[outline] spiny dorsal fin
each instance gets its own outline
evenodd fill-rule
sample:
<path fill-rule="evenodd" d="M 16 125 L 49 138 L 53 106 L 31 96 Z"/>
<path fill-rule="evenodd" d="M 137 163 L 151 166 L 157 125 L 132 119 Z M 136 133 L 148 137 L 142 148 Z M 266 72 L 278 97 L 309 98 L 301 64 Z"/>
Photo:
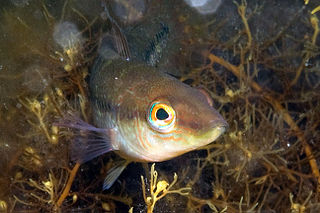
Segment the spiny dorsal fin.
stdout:
<path fill-rule="evenodd" d="M 101 4 L 104 8 L 104 14 L 110 22 L 111 24 L 111 34 L 113 38 L 115 45 L 116 50 L 119 55 L 126 60 L 130 60 L 131 57 L 130 52 L 128 45 L 127 40 L 122 30 L 118 24 L 111 16 L 105 3 Z"/>

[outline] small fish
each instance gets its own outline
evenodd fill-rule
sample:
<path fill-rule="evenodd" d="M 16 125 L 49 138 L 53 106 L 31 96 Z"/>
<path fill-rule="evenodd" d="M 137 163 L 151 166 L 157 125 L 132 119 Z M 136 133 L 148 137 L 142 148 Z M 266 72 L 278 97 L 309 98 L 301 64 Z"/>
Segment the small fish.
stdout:
<path fill-rule="evenodd" d="M 162 161 L 167 160 L 210 143 L 223 133 L 227 124 L 221 116 L 212 106 L 207 96 L 200 90 L 193 88 L 166 74 L 144 64 L 119 59 L 110 63 L 104 63 L 92 74 L 90 82 L 91 93 L 94 124 L 100 128 L 108 130 L 105 134 L 109 136 L 110 146 L 111 150 L 117 150 L 118 154 L 124 158 L 136 161 L 147 162 Z"/>
<path fill-rule="evenodd" d="M 114 151 L 127 161 L 118 164 L 108 172 L 103 188 L 108 190 L 129 162 L 158 162 L 168 160 L 213 142 L 224 132 L 228 125 L 222 117 L 213 107 L 212 101 L 208 94 L 200 89 L 193 88 L 181 82 L 175 78 L 145 63 L 130 60 L 129 50 L 123 34 L 118 40 L 121 30 L 113 30 L 115 39 L 115 52 L 118 52 L 118 57 L 104 58 L 99 56 L 92 69 L 90 77 L 90 100 L 92 108 L 94 126 L 78 120 L 65 126 L 92 131 L 99 134 L 99 138 L 88 140 L 77 140 L 73 158 L 80 162 L 85 162 L 104 153 Z"/>

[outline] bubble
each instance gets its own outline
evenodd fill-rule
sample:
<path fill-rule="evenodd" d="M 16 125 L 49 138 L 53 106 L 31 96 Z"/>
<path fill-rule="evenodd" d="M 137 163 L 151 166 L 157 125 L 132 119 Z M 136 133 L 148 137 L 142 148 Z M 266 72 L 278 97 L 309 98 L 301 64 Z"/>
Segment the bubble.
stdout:
<path fill-rule="evenodd" d="M 55 42 L 59 45 L 64 49 L 69 49 L 82 43 L 83 40 L 79 31 L 76 25 L 70 22 L 66 21 L 65 22 L 59 23 L 54 27 L 53 37 Z"/>
<path fill-rule="evenodd" d="M 139 20 L 143 17 L 144 14 L 146 9 L 145 2 L 144 0 L 129 0 L 131 1 L 125 0 L 114 0 L 112 4 L 112 9 L 114 13 L 120 20 L 122 22 L 125 24 L 130 24 Z"/>
<path fill-rule="evenodd" d="M 216 12 L 216 11 L 219 7 L 222 2 L 221 0 L 184 0 L 189 6 L 194 8 L 200 13 L 204 15 L 206 14 L 210 14 Z"/>

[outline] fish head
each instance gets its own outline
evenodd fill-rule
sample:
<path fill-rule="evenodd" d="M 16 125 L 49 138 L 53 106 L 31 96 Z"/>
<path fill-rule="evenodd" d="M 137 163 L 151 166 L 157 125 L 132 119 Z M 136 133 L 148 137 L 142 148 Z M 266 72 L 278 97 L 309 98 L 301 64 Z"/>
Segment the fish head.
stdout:
<path fill-rule="evenodd" d="M 181 83 L 173 86 L 174 88 L 167 87 L 159 92 L 154 92 L 160 96 L 154 97 L 150 103 L 145 106 L 145 118 L 140 118 L 147 122 L 141 122 L 140 129 L 141 135 L 136 137 L 141 141 L 143 152 L 140 153 L 146 161 L 162 161 L 167 160 L 206 145 L 216 140 L 227 129 L 228 125 L 221 115 L 213 108 L 211 99 L 204 92 Z"/>
<path fill-rule="evenodd" d="M 186 149 L 192 150 L 206 145 L 216 140 L 220 135 L 224 133 L 228 126 L 227 122 L 224 119 L 212 105 L 211 98 L 208 102 L 208 97 L 204 95 L 196 89 L 190 87 L 193 91 L 193 95 L 188 97 L 170 97 L 170 103 L 172 103 L 172 108 L 175 110 L 177 119 L 175 127 L 175 131 L 181 131 L 181 138 L 185 138 L 184 139 L 181 144 L 181 148 L 186 147 Z M 189 94 L 191 93 L 189 90 Z"/>

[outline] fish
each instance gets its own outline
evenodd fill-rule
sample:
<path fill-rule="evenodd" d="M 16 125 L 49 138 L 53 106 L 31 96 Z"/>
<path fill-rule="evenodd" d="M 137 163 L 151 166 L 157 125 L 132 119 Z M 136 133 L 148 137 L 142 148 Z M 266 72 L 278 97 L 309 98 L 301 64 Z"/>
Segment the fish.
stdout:
<path fill-rule="evenodd" d="M 90 83 L 94 124 L 99 128 L 108 129 L 110 137 L 110 145 L 112 150 L 116 150 L 119 155 L 124 158 L 140 162 L 154 162 L 165 161 L 210 143 L 220 136 L 225 130 L 227 124 L 220 114 L 214 109 L 204 92 L 186 85 L 170 75 L 163 73 L 144 64 L 119 59 L 110 63 L 103 63 L 96 72 L 91 76 Z"/>
<path fill-rule="evenodd" d="M 114 43 L 114 47 L 108 47 L 103 52 L 116 53 L 116 57 L 105 54 L 109 57 L 98 56 L 91 70 L 89 84 L 89 94 L 92 111 L 93 125 L 89 124 L 79 119 L 68 124 L 66 126 L 98 133 L 96 138 L 77 139 L 74 146 L 73 159 L 79 162 L 83 163 L 103 154 L 112 151 L 118 154 L 124 160 L 109 171 L 103 185 L 103 189 L 109 189 L 128 164 L 132 162 L 160 162 L 168 160 L 197 149 L 214 141 L 228 128 L 228 124 L 213 106 L 212 98 L 202 89 L 192 87 L 180 81 L 168 73 L 158 70 L 156 66 L 152 66 L 148 63 L 144 63 L 138 60 L 131 60 L 129 48 L 124 35 L 115 23 L 111 36 L 106 36 L 109 40 L 113 38 L 112 42 L 108 41 L 107 44 Z M 159 35 L 154 37 L 159 40 Z M 148 55 L 154 54 L 149 51 Z"/>

